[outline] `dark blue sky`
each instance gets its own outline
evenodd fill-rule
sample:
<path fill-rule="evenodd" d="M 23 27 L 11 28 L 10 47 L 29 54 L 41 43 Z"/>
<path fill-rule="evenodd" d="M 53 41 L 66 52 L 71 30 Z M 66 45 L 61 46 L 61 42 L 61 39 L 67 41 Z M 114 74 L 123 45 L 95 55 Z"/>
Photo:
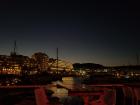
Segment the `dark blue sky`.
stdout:
<path fill-rule="evenodd" d="M 119 1 L 115 2 L 109 1 L 103 2 L 99 2 L 95 0 L 94 3 L 78 2 L 65 2 L 59 1 L 50 3 L 50 2 L 45 3 L 41 2 L 36 2 L 34 1 L 30 3 L 26 1 L 22 2 L 7 0 L 7 1 L 0 3 L 0 54 L 8 54 L 12 51 L 14 40 L 17 40 L 18 48 L 18 53 L 25 55 L 31 56 L 35 52 L 41 51 L 47 53 L 51 57 L 56 57 L 56 48 L 59 47 L 59 55 L 61 59 L 65 59 L 74 62 L 88 62 L 99 63 L 105 65 L 115 65 L 132 64 L 136 64 L 136 54 L 140 54 L 140 28 L 140 14 L 139 7 L 137 3 L 129 2 L 124 3 Z"/>

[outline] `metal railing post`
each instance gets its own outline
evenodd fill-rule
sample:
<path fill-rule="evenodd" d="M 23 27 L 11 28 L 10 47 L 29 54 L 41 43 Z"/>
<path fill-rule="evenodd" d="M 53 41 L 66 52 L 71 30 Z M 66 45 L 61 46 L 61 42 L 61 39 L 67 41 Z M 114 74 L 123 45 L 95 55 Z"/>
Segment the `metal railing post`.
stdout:
<path fill-rule="evenodd" d="M 49 102 L 47 97 L 45 93 L 45 91 L 43 87 L 39 87 L 41 88 L 36 88 L 35 91 L 36 104 L 39 105 L 49 105 Z"/>

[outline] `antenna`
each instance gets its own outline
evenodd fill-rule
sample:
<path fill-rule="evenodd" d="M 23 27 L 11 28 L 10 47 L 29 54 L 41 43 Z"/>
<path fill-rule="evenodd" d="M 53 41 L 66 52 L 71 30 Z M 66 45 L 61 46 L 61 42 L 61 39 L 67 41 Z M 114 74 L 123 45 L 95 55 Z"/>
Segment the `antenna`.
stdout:
<path fill-rule="evenodd" d="M 17 44 L 15 39 L 14 43 L 13 50 L 11 53 L 11 55 L 17 55 Z"/>
<path fill-rule="evenodd" d="M 14 42 L 14 52 L 12 53 L 16 54 L 17 46 L 16 39 Z"/>

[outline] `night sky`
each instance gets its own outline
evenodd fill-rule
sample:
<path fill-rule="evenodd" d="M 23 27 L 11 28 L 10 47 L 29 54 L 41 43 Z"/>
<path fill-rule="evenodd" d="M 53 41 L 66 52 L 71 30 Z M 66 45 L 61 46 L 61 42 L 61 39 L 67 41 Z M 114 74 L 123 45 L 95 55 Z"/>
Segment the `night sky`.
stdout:
<path fill-rule="evenodd" d="M 18 0 L 4 0 L 0 4 L 0 54 L 9 55 L 12 50 L 14 45 L 14 40 L 17 40 L 17 52 L 24 55 L 31 56 L 35 52 L 44 52 L 51 57 L 56 58 L 56 48 L 59 47 L 59 55 L 60 59 L 71 61 L 73 63 L 77 62 L 82 63 L 88 62 L 97 63 L 105 65 L 121 65 L 136 64 L 136 54 L 140 54 L 140 14 L 139 7 L 138 3 L 128 2 L 120 2 L 119 0 L 116 2 L 109 1 L 103 0 L 105 1 L 94 0 L 94 2 L 84 2 L 78 1 L 72 2 L 59 1 L 45 2 L 33 1 L 33 2 Z"/>

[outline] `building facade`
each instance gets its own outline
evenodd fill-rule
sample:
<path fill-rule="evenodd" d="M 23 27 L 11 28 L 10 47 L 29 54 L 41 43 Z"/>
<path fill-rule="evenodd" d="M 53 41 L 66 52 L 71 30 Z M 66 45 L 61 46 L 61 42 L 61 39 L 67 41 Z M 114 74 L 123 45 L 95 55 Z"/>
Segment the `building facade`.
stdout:
<path fill-rule="evenodd" d="M 65 70 L 66 71 L 70 71 L 74 68 L 73 67 L 72 63 L 68 62 L 69 61 L 60 60 L 60 58 L 57 62 L 57 59 L 55 59 L 51 58 L 49 61 L 49 68 L 54 71 L 58 71 L 57 70 L 61 71 Z"/>
<path fill-rule="evenodd" d="M 38 66 L 38 70 L 41 71 L 45 71 L 49 68 L 48 67 L 49 58 L 47 54 L 40 52 L 36 52 L 38 53 L 34 53 L 32 56 L 32 58 Z"/>

